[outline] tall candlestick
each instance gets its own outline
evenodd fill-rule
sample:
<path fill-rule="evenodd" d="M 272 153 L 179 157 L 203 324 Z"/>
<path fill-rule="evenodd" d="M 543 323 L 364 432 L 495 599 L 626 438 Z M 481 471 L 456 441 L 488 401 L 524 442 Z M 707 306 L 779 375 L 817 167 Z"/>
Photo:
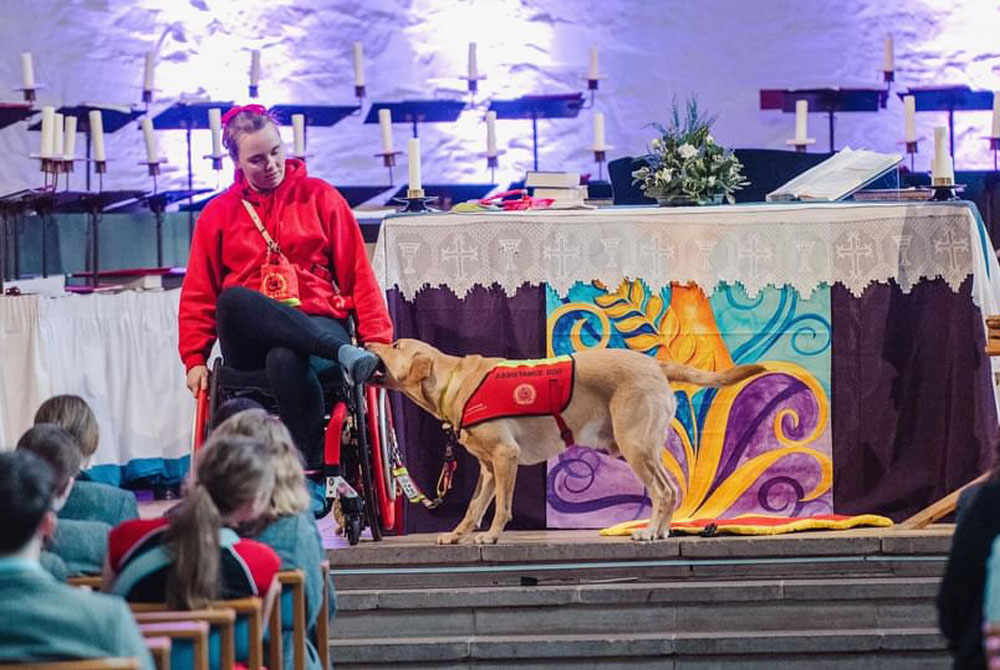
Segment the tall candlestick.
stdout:
<path fill-rule="evenodd" d="M 420 153 L 420 142 L 419 138 L 409 138 L 408 143 L 408 191 L 411 192 L 422 190 Z"/>
<path fill-rule="evenodd" d="M 353 44 L 353 61 L 356 87 L 361 87 L 365 86 L 365 81 L 363 65 L 363 47 L 361 41 L 355 41 Z"/>
<path fill-rule="evenodd" d="M 388 154 L 393 153 L 393 146 L 391 109 L 383 108 L 378 110 L 378 116 L 381 133 L 382 145 L 383 153 Z"/>
<path fill-rule="evenodd" d="M 106 161 L 102 114 L 100 110 L 94 109 L 89 111 L 89 124 L 91 137 L 92 141 L 93 157 L 95 161 L 102 162 Z"/>
<path fill-rule="evenodd" d="M 303 114 L 293 114 L 291 117 L 293 129 L 293 141 L 294 149 L 293 156 L 302 157 L 305 155 L 305 118 Z"/>
<path fill-rule="evenodd" d="M 468 56 L 468 79 L 473 82 L 479 78 L 477 56 L 477 46 L 475 42 L 469 43 Z"/>
<path fill-rule="evenodd" d="M 915 96 L 908 95 L 903 97 L 904 107 L 904 125 L 905 135 L 904 140 L 908 143 L 916 142 L 915 117 Z"/>
<path fill-rule="evenodd" d="M 147 157 L 147 163 L 153 164 L 159 162 L 156 140 L 151 119 L 148 116 L 143 118 L 141 123 L 143 132 Z"/>
<path fill-rule="evenodd" d="M 53 141 L 51 157 L 57 159 L 61 159 L 63 155 L 64 127 L 64 118 L 63 114 L 55 113 L 53 119 Z"/>
<path fill-rule="evenodd" d="M 939 126 L 935 128 L 935 147 L 934 160 L 932 166 L 932 185 L 951 185 L 954 181 L 954 173 L 952 161 L 948 149 L 947 130 L 947 126 Z"/>
<path fill-rule="evenodd" d="M 55 108 L 51 106 L 45 106 L 42 110 L 40 156 L 44 159 L 49 159 L 53 157 L 55 128 L 54 124 Z"/>
<path fill-rule="evenodd" d="M 594 142 L 593 151 L 606 151 L 605 134 L 605 121 L 603 113 L 597 112 L 593 116 L 594 138 Z"/>
<path fill-rule="evenodd" d="M 22 52 L 21 55 L 23 87 L 23 89 L 32 89 L 36 88 L 36 84 L 34 74 L 32 55 L 31 52 Z"/>
<path fill-rule="evenodd" d="M 75 145 L 78 119 L 74 116 L 66 115 L 64 121 L 63 159 L 67 161 L 72 161 L 75 157 Z"/>
<path fill-rule="evenodd" d="M 801 144 L 805 144 L 807 140 L 808 100 L 796 100 L 796 109 L 795 142 Z"/>
<path fill-rule="evenodd" d="M 892 72 L 895 70 L 894 65 L 894 41 L 892 33 L 885 36 L 884 47 L 884 53 L 883 72 Z"/>
<path fill-rule="evenodd" d="M 595 46 L 591 46 L 589 54 L 589 61 L 588 80 L 595 80 L 599 78 L 598 65 L 598 48 Z"/>
<path fill-rule="evenodd" d="M 156 51 L 149 51 L 145 53 L 144 68 L 143 91 L 145 93 L 151 94 L 154 89 L 154 71 Z"/>
<path fill-rule="evenodd" d="M 498 156 L 496 140 L 495 126 L 497 115 L 496 111 L 491 110 L 486 113 L 487 147 L 487 157 L 493 157 Z"/>
<path fill-rule="evenodd" d="M 261 54 L 259 49 L 253 49 L 251 52 L 250 81 L 250 87 L 256 87 L 259 85 L 260 77 L 260 58 Z"/>
<path fill-rule="evenodd" d="M 994 138 L 1000 137 L 1000 92 L 994 92 L 991 131 L 991 137 Z"/>
<path fill-rule="evenodd" d="M 210 108 L 208 111 L 208 118 L 212 141 L 212 156 L 215 157 L 222 155 L 221 134 L 221 109 L 217 108 Z"/>

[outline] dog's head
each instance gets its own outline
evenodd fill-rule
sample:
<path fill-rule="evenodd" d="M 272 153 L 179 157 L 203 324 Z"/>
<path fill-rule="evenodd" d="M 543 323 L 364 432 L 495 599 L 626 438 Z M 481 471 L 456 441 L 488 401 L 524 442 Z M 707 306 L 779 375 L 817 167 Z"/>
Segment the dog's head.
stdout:
<path fill-rule="evenodd" d="M 387 388 L 401 391 L 413 398 L 428 398 L 434 384 L 434 363 L 442 356 L 441 352 L 429 345 L 418 340 L 402 338 L 390 344 L 368 343 L 365 347 L 381 359 L 381 364 L 374 380 Z"/>

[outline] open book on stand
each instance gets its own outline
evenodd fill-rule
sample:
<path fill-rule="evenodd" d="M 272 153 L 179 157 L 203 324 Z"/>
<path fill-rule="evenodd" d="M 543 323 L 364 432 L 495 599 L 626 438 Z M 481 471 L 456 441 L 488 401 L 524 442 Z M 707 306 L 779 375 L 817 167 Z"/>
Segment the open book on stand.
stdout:
<path fill-rule="evenodd" d="M 797 176 L 766 196 L 767 202 L 804 200 L 821 201 L 837 201 L 845 198 L 892 170 L 903 160 L 900 154 L 884 154 L 866 150 L 853 150 L 847 147 L 828 159 Z"/>

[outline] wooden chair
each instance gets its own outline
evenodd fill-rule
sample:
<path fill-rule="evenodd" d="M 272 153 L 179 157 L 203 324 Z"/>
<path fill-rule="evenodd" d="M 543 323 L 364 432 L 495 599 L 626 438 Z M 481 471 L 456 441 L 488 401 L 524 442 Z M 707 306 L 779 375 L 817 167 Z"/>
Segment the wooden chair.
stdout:
<path fill-rule="evenodd" d="M 219 631 L 220 649 L 220 665 L 223 670 L 231 669 L 235 662 L 235 635 L 234 631 L 236 615 L 232 609 L 213 609 L 184 611 L 174 610 L 166 610 L 164 605 L 134 603 L 129 605 L 144 636 L 165 636 L 173 638 L 192 640 L 195 652 L 195 670 L 209 670 L 209 636 L 211 628 Z M 203 631 L 203 637 L 198 631 Z"/>
<path fill-rule="evenodd" d="M 171 664 L 172 639 L 166 635 L 161 637 L 145 637 L 145 644 L 152 657 L 156 670 L 170 670 Z"/>
<path fill-rule="evenodd" d="M 286 600 L 291 609 L 294 670 L 305 670 L 306 622 L 305 575 L 301 570 L 285 570 L 278 573 L 277 577 L 282 589 L 281 606 L 272 609 L 272 619 L 277 616 L 277 629 L 272 622 L 271 633 L 271 647 L 280 646 L 281 635 L 285 618 Z M 272 667 L 281 667 L 274 664 L 272 651 Z"/>
<path fill-rule="evenodd" d="M 319 654 L 322 670 L 330 670 L 329 631 L 329 607 L 330 601 L 329 584 L 330 564 L 328 560 L 324 560 L 321 564 L 321 569 L 323 593 L 320 613 L 318 617 L 314 642 Z"/>
<path fill-rule="evenodd" d="M 55 662 L 51 661 L 32 663 L 0 663 L 0 670 L 141 670 L 139 659 L 129 658 L 116 658 L 108 657 L 102 658 Z"/>
<path fill-rule="evenodd" d="M 81 575 L 81 576 L 67 577 L 67 583 L 72 586 L 88 588 L 95 591 L 99 591 L 102 583 L 102 577 L 99 575 Z"/>

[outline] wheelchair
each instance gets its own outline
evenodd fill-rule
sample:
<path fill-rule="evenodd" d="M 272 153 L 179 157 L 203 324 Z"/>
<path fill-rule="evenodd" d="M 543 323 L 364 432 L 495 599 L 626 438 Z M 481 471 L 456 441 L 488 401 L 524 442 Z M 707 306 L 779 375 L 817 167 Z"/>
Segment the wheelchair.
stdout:
<path fill-rule="evenodd" d="M 397 512 L 398 486 L 393 474 L 393 465 L 398 459 L 398 449 L 392 422 L 387 390 L 364 384 L 354 385 L 336 362 L 313 358 L 311 364 L 318 375 L 323 392 L 326 427 L 324 437 L 322 476 L 328 507 L 339 508 L 342 531 L 351 546 L 356 545 L 366 527 L 370 529 L 373 541 L 380 541 L 385 533 L 398 531 L 402 524 Z M 219 405 L 232 398 L 247 397 L 257 401 L 269 411 L 276 411 L 276 402 L 264 370 L 244 371 L 227 367 L 220 358 L 215 360 L 209 376 L 209 390 L 199 393 L 192 444 L 196 451 L 213 427 L 212 422 Z M 352 341 L 356 341 L 354 318 L 348 316 L 348 330 Z"/>

